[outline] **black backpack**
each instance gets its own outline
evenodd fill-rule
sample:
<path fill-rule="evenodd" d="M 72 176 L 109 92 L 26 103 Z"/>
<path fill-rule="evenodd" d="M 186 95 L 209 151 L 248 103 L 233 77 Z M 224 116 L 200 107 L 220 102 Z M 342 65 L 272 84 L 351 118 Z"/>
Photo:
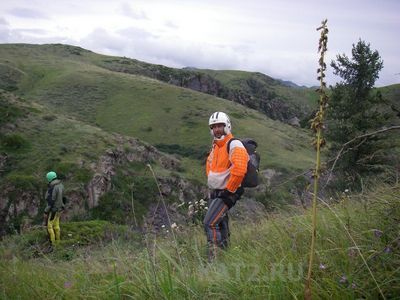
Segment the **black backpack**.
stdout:
<path fill-rule="evenodd" d="M 232 138 L 228 143 L 227 148 L 228 154 L 230 150 L 230 144 L 233 140 L 237 140 L 241 141 L 245 148 L 249 156 L 249 159 L 247 167 L 247 171 L 241 185 L 243 187 L 254 187 L 258 186 L 259 182 L 258 176 L 260 163 L 260 156 L 257 152 L 256 149 L 258 145 L 256 141 L 250 138 L 236 139 L 238 138 Z"/>
<path fill-rule="evenodd" d="M 54 202 L 52 198 L 53 191 L 54 187 L 54 185 L 50 185 L 49 183 L 48 187 L 47 196 L 46 200 L 49 207 L 52 208 L 53 208 L 54 204 Z"/>

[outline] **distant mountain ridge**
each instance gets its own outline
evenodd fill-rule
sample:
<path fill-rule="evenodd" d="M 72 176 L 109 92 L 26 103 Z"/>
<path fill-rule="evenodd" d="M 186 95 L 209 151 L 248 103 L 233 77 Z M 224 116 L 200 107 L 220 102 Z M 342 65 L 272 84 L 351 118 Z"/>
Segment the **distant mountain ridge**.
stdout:
<path fill-rule="evenodd" d="M 50 48 L 54 54 L 62 55 L 72 55 L 76 57 L 98 57 L 95 59 L 91 59 L 90 62 L 104 68 L 117 72 L 140 75 L 158 80 L 181 87 L 187 88 L 236 102 L 261 112 L 273 119 L 287 123 L 294 118 L 304 121 L 308 120 L 318 101 L 318 96 L 314 87 L 299 86 L 295 83 L 279 79 L 275 79 L 259 72 L 252 72 L 229 70 L 219 70 L 199 69 L 191 66 L 180 69 L 168 67 L 161 65 L 147 63 L 131 58 L 101 55 L 80 47 L 58 44 L 40 45 L 18 44 L 19 47 L 34 47 L 48 52 Z M 14 78 L 19 76 L 17 70 L 3 70 L 10 67 L 3 63 L 0 67 L 0 75 L 14 73 Z M 6 80 L 0 78 L 0 89 L 13 90 L 13 83 Z"/>
<path fill-rule="evenodd" d="M 270 118 L 286 122 L 295 117 L 301 119 L 308 117 L 313 107 L 317 100 L 317 95 L 313 88 L 300 87 L 292 82 L 275 79 L 259 72 L 250 72 L 234 70 L 218 70 L 200 69 L 192 67 L 187 67 L 180 69 L 173 68 L 141 62 L 134 59 L 116 57 L 101 62 L 100 65 L 113 71 L 134 74 L 138 74 L 153 78 L 167 83 L 205 93 L 236 102 L 266 114 Z"/>

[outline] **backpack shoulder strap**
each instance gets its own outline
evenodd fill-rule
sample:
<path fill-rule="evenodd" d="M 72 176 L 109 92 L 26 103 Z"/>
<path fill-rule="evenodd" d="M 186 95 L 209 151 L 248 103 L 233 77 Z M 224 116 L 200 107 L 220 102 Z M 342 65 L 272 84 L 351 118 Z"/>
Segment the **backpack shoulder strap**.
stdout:
<path fill-rule="evenodd" d="M 229 155 L 230 150 L 230 146 L 231 142 L 235 140 L 240 140 L 236 138 L 233 138 L 229 140 L 227 146 L 227 151 Z"/>
<path fill-rule="evenodd" d="M 52 207 L 53 207 L 54 203 L 52 197 L 54 189 L 54 186 L 52 185 L 50 186 L 48 186 L 47 195 L 47 196 L 46 200 L 49 206 Z"/>

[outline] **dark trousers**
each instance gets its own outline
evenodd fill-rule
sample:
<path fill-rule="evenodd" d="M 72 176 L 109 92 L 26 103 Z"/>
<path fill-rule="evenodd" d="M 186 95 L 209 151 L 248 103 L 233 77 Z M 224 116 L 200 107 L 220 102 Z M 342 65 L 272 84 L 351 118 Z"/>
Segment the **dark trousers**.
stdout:
<path fill-rule="evenodd" d="M 210 247 L 216 247 L 225 248 L 228 246 L 230 233 L 229 228 L 229 219 L 227 213 L 229 209 L 227 205 L 223 201 L 221 198 L 214 198 L 209 201 L 209 207 L 206 215 L 204 219 L 204 227 L 207 237 L 207 241 Z"/>

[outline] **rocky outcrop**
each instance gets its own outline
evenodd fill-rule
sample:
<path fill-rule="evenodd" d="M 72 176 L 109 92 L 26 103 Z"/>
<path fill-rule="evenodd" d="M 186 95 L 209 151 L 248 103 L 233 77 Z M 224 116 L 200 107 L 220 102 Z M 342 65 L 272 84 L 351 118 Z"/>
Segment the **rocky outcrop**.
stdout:
<path fill-rule="evenodd" d="M 245 81 L 243 81 L 241 85 L 234 89 L 228 88 L 224 86 L 217 80 L 207 74 L 197 73 L 179 80 L 171 78 L 168 83 L 174 84 L 180 86 L 219 97 L 239 103 L 250 108 L 258 110 L 264 113 L 270 118 L 286 122 L 290 119 L 298 117 L 303 117 L 302 111 L 291 106 L 285 101 L 277 96 L 273 91 L 269 91 L 266 87 L 266 85 L 259 81 L 251 78 Z"/>
<path fill-rule="evenodd" d="M 67 220 L 77 216 L 84 216 L 91 209 L 97 206 L 99 202 L 99 198 L 106 193 L 112 188 L 111 182 L 112 178 L 116 173 L 118 168 L 128 163 L 136 161 L 145 164 L 157 164 L 170 171 L 176 171 L 180 166 L 179 160 L 172 156 L 160 152 L 154 147 L 142 142 L 137 139 L 124 137 L 116 134 L 114 137 L 117 144 L 116 148 L 109 149 L 94 163 L 90 167 L 94 175 L 87 185 L 74 190 L 68 189 L 66 195 L 68 199 L 67 207 L 62 219 Z M 40 220 L 40 208 L 43 203 L 44 190 L 32 188 L 14 186 L 9 186 L 0 192 L 0 219 L 1 229 L 0 236 L 6 233 L 14 230 L 19 231 L 22 215 L 24 219 L 24 226 L 28 226 Z M 186 180 L 176 177 L 170 177 L 168 178 L 157 178 L 163 196 L 168 197 L 173 196 L 179 201 L 196 197 L 200 193 L 202 188 Z M 7 157 L 2 157 L 0 161 L 5 161 Z M 39 182 L 38 187 L 42 186 Z"/>
<path fill-rule="evenodd" d="M 201 92 L 214 95 L 218 95 L 220 93 L 221 89 L 221 84 L 217 81 L 208 76 L 196 75 L 189 79 L 183 84 L 185 84 L 187 88 Z"/>
<path fill-rule="evenodd" d="M 9 232 L 19 232 L 22 224 L 28 225 L 31 224 L 33 219 L 38 215 L 38 211 L 40 204 L 41 195 L 40 190 L 31 189 L 21 190 L 18 187 L 10 186 L 4 188 L 0 193 L 0 237 Z"/>
<path fill-rule="evenodd" d="M 87 186 L 88 200 L 88 204 L 89 208 L 96 207 L 101 196 L 111 189 L 111 179 L 116 173 L 116 168 L 122 164 L 135 161 L 144 163 L 157 162 L 166 169 L 171 170 L 176 170 L 180 164 L 178 160 L 172 156 L 167 155 L 160 152 L 154 147 L 150 145 L 133 138 L 127 138 L 116 134 L 116 136 L 119 146 L 114 149 L 107 150 L 105 154 L 100 157 L 98 162 L 91 166 L 94 176 Z"/>
<path fill-rule="evenodd" d="M 292 118 L 288 120 L 288 124 L 293 126 L 296 127 L 300 127 L 300 122 L 299 118 L 295 117 Z"/>

